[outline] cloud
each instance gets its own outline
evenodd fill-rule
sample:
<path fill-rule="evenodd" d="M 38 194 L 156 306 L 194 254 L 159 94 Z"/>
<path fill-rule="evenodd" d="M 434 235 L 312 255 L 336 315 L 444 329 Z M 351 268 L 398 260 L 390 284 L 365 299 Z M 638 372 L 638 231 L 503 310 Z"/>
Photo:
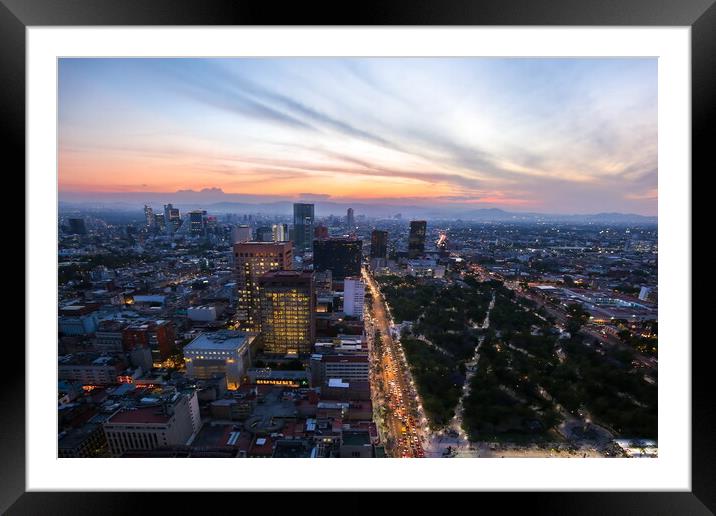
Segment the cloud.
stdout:
<path fill-rule="evenodd" d="M 627 211 L 630 206 L 655 210 L 657 174 L 656 112 L 656 66 L 654 60 L 438 59 L 238 59 L 79 60 L 63 72 L 60 95 L 60 184 L 126 191 L 130 182 L 148 189 L 221 196 L 224 190 L 260 192 L 276 186 L 287 196 L 306 188 L 312 198 L 335 198 L 346 193 L 346 185 L 359 185 L 362 195 L 373 196 L 370 186 L 376 184 L 375 196 L 416 195 L 431 189 L 435 203 L 523 203 L 572 210 L 595 206 Z M 109 178 L 124 177 L 122 185 L 100 178 L 100 170 Z M 111 108 L 106 113 L 98 109 L 104 99 Z M 108 130 L 97 131 L 99 120 Z M 222 186 L 202 190 L 203 184 Z"/>
<path fill-rule="evenodd" d="M 221 109 L 238 114 L 278 123 L 289 127 L 313 131 L 315 127 L 295 117 L 247 95 L 243 89 L 236 86 L 234 78 L 219 67 L 207 61 L 194 61 L 194 67 L 188 68 L 174 64 L 163 67 L 164 71 L 174 77 L 175 81 L 174 86 L 176 91 L 189 97 L 196 101 Z"/>

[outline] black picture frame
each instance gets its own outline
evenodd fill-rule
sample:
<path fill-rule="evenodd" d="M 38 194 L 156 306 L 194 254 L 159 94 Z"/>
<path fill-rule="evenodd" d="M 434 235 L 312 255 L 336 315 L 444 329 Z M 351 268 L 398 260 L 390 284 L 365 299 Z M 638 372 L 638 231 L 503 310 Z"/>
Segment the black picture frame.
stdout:
<path fill-rule="evenodd" d="M 691 26 L 692 102 L 692 170 L 705 169 L 711 158 L 708 113 L 716 111 L 716 0 L 468 0 L 359 2 L 349 5 L 334 3 L 329 7 L 318 4 L 260 2 L 233 0 L 0 0 L 0 116 L 0 132 L 17 169 L 25 167 L 25 28 L 30 26 L 149 25 L 455 25 Z M 500 512 L 529 507 L 529 513 L 554 514 L 712 514 L 716 509 L 716 447 L 713 443 L 714 406 L 710 393 L 708 349 L 710 342 L 694 342 L 692 349 L 692 492 L 534 493 L 479 493 L 480 501 L 494 501 L 501 506 Z M 23 348 L 7 341 L 4 352 L 6 366 L 0 405 L 0 510 L 9 514 L 124 514 L 147 512 L 149 495 L 136 493 L 73 493 L 25 492 L 25 356 Z M 166 511 L 183 511 L 187 495 L 167 493 L 153 495 Z M 341 508 L 369 507 L 361 493 L 342 494 Z M 295 495 L 271 494 L 272 511 L 283 503 L 300 511 Z M 238 499 L 206 493 L 234 505 Z M 218 499 L 206 508 L 226 509 Z M 425 494 L 415 494 L 414 500 L 421 503 Z M 684 345 L 692 338 L 685 334 Z"/>

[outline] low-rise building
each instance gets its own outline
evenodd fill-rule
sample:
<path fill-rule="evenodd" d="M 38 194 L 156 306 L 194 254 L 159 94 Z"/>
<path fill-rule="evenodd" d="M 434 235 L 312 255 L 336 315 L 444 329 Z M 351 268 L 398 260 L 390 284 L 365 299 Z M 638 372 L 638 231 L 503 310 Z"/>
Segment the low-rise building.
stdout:
<path fill-rule="evenodd" d="M 107 450 L 107 443 L 103 429 L 102 424 L 98 423 L 88 423 L 80 427 L 61 433 L 58 440 L 58 457 L 63 458 L 82 458 L 99 457 L 104 456 Z"/>
<path fill-rule="evenodd" d="M 370 434 L 367 430 L 343 430 L 341 438 L 340 453 L 340 458 L 372 458 L 374 455 Z"/>
<path fill-rule="evenodd" d="M 369 382 L 369 377 L 370 365 L 367 353 L 357 354 L 321 353 L 314 353 L 311 357 L 310 365 L 312 384 L 317 387 L 325 387 L 331 379 L 340 379 L 350 382 L 354 381 L 361 382 Z"/>
<path fill-rule="evenodd" d="M 58 379 L 73 382 L 78 382 L 84 385 L 109 385 L 118 383 L 118 377 L 126 368 L 127 364 L 117 356 L 104 356 L 93 353 L 76 353 L 71 355 L 66 355 L 58 357 Z"/>
<path fill-rule="evenodd" d="M 187 445 L 191 438 L 199 431 L 201 423 L 196 392 L 187 393 L 175 392 L 170 398 L 143 398 L 134 406 L 120 408 L 104 423 L 103 427 L 111 455 L 120 456 L 129 450 L 152 450 L 161 446 Z"/>
<path fill-rule="evenodd" d="M 127 322 L 120 320 L 104 320 L 99 322 L 95 334 L 94 346 L 97 351 L 109 353 L 119 353 L 123 352 L 123 331 L 128 326 Z"/>
<path fill-rule="evenodd" d="M 250 363 L 250 345 L 257 336 L 252 333 L 228 330 L 219 330 L 221 331 L 202 333 L 186 346 L 183 351 L 187 369 L 187 376 L 191 378 L 209 379 L 218 374 L 225 374 L 227 387 L 230 391 L 238 389 Z"/>
<path fill-rule="evenodd" d="M 174 326 L 172 322 L 168 320 L 145 320 L 133 322 L 123 330 L 123 344 L 125 351 L 129 352 L 138 347 L 142 347 L 150 349 L 153 363 L 158 365 L 169 357 L 174 349 L 176 339 Z"/>
<path fill-rule="evenodd" d="M 88 335 L 94 333 L 96 330 L 98 322 L 97 315 L 98 305 L 70 305 L 62 307 L 59 311 L 58 328 L 60 333 L 64 335 Z"/>
<path fill-rule="evenodd" d="M 211 322 L 217 320 L 217 312 L 215 306 L 208 305 L 199 306 L 191 307 L 187 308 L 187 318 L 192 321 L 203 322 Z"/>

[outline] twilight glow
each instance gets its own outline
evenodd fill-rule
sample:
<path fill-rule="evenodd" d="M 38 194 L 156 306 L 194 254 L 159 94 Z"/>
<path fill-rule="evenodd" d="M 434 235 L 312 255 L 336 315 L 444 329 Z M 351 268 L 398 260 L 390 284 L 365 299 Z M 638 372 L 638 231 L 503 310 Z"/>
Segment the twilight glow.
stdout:
<path fill-rule="evenodd" d="M 340 201 L 384 201 L 393 204 L 435 204 L 555 213 L 621 212 L 657 215 L 657 59 L 324 58 L 179 59 L 61 59 L 59 66 L 59 198 L 70 194 L 87 198 L 114 193 L 218 189 L 231 194 L 293 198 L 310 196 Z"/>

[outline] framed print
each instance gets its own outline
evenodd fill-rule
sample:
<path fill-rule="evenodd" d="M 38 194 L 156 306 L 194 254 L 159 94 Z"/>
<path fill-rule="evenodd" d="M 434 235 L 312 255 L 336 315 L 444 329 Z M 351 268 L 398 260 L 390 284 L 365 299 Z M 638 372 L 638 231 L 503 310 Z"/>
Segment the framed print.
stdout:
<path fill-rule="evenodd" d="M 713 107 L 716 8 L 708 1 L 642 5 L 638 2 L 468 3 L 362 6 L 350 17 L 309 8 L 282 10 L 248 2 L 84 3 L 2 0 L 4 134 L 26 171 L 26 347 L 7 346 L 13 372 L 3 393 L 4 414 L 2 508 L 9 513 L 123 513 L 144 510 L 149 491 L 163 491 L 166 504 L 182 503 L 181 491 L 336 491 L 359 502 L 360 491 L 475 492 L 515 510 L 522 503 L 543 513 L 708 514 L 716 507 L 705 350 L 692 336 L 691 243 L 691 171 L 706 160 L 707 114 Z"/>

